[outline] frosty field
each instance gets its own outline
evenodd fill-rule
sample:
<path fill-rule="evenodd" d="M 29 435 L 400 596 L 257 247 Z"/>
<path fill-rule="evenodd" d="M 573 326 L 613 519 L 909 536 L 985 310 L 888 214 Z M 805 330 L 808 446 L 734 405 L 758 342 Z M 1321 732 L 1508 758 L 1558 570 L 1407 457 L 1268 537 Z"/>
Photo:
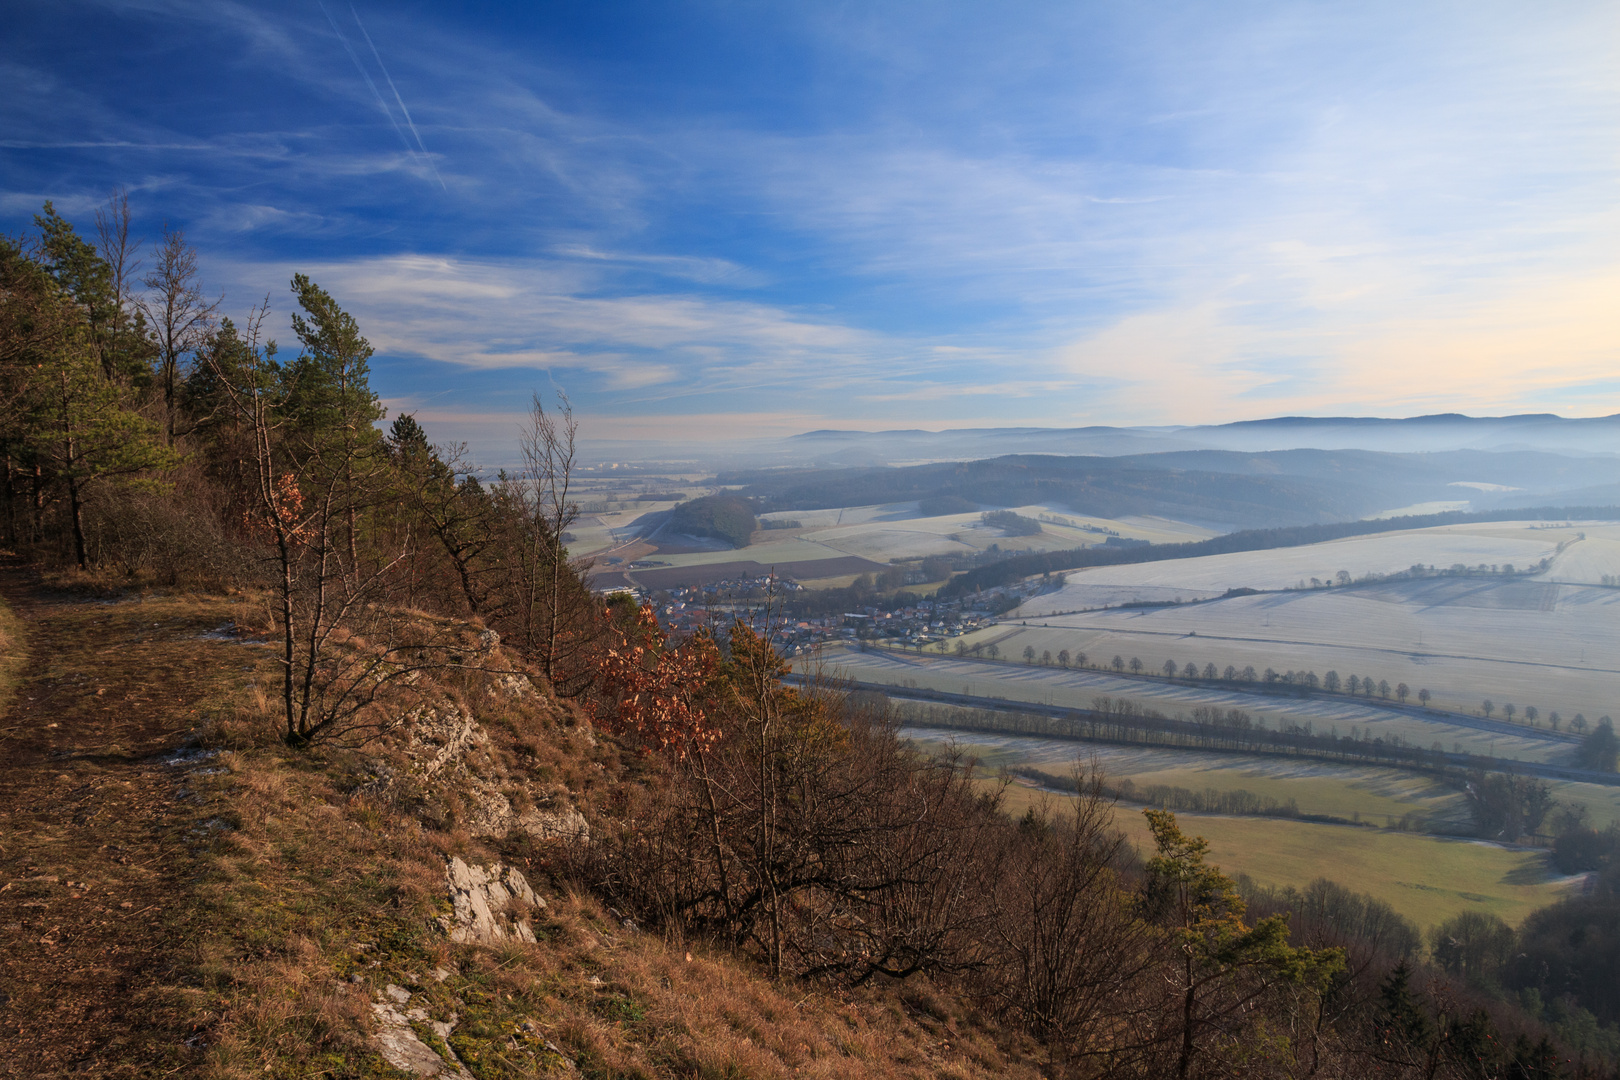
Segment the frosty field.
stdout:
<path fill-rule="evenodd" d="M 1591 722 L 1620 708 L 1620 589 L 1489 576 L 1476 578 L 1439 578 L 1228 598 L 1179 607 L 1113 610 L 1024 618 L 975 634 L 969 641 L 995 641 L 1003 656 L 1021 656 L 1023 649 L 1083 651 L 1093 657 L 1138 657 L 1154 672 L 1168 659 L 1187 664 L 1303 670 L 1363 676 L 1430 690 L 1438 707 L 1478 713 L 1485 698 L 1497 705 L 1536 706 L 1544 719 L 1557 709 L 1565 721 L 1580 712 Z"/>
<path fill-rule="evenodd" d="M 1281 720 L 1311 724 L 1315 731 L 1348 734 L 1365 732 L 1376 738 L 1396 735 L 1423 748 L 1440 741 L 1444 748 L 1531 761 L 1564 762 L 1573 744 L 1545 730 L 1525 729 L 1522 735 L 1496 734 L 1441 720 L 1431 720 L 1380 707 L 1377 701 L 1329 696 L 1295 697 L 1224 688 L 1191 686 L 1119 676 L 1107 672 L 911 655 L 886 650 L 866 652 L 837 648 L 824 653 L 823 664 L 829 674 L 858 681 L 924 689 L 1075 708 L 1089 708 L 1099 695 L 1128 700 L 1171 716 L 1186 715 L 1199 706 L 1242 709 L 1274 729 Z M 1036 640 L 1037 633 L 1059 632 L 1014 629 L 1001 647 L 1006 656 L 1025 639 Z M 1102 658 L 1104 653 L 1092 652 L 1089 657 Z"/>
<path fill-rule="evenodd" d="M 993 545 L 1009 549 L 1062 550 L 1102 543 L 1107 538 L 1105 533 L 1085 530 L 1082 525 L 1112 531 L 1126 537 L 1164 543 L 1206 538 L 1209 531 L 1178 522 L 1152 518 L 1114 520 L 1077 515 L 1060 507 L 1033 505 L 1012 508 L 1015 513 L 1029 518 L 1058 517 L 1064 522 L 1043 521 L 1040 535 L 1008 537 L 998 528 L 982 524 L 979 511 L 922 518 L 916 501 L 878 506 L 806 511 L 781 511 L 764 515 L 764 519 L 798 521 L 800 528 L 789 532 L 844 553 L 884 562 L 946 554 L 966 554 L 987 550 Z"/>
<path fill-rule="evenodd" d="M 1277 590 L 1320 582 L 1331 583 L 1342 570 L 1355 578 L 1403 571 L 1416 564 L 1444 569 L 1459 564 L 1470 567 L 1511 565 L 1521 570 L 1552 557 L 1546 580 L 1598 584 L 1604 574 L 1620 574 L 1620 526 L 1591 522 L 1558 529 L 1511 522 L 1453 526 L 1392 532 L 1302 546 L 1119 566 L 1097 567 L 1068 572 L 1064 589 L 1030 600 L 1019 613 L 1020 618 L 1074 611 L 1135 599 L 1152 601 L 1216 596 L 1235 588 Z"/>
<path fill-rule="evenodd" d="M 1377 825 L 1392 824 L 1415 810 L 1450 831 L 1462 831 L 1469 820 L 1462 793 L 1431 778 L 1397 770 L 1159 748 L 1079 743 L 1072 741 L 935 728 L 908 723 L 901 733 L 932 753 L 953 745 L 977 758 L 985 769 L 1024 767 L 1038 770 L 1060 785 L 1069 778 L 1076 763 L 1096 762 L 1112 784 L 1127 779 L 1139 786 L 1165 785 L 1193 790 L 1246 791 L 1283 802 L 1294 799 L 1302 813 L 1364 820 Z"/>

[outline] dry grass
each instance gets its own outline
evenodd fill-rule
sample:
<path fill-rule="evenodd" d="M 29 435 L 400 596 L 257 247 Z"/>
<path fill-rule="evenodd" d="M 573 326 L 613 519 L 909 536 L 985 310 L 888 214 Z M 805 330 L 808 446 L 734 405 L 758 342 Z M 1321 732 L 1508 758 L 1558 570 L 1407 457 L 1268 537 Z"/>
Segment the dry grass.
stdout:
<path fill-rule="evenodd" d="M 405 769 L 398 747 L 383 742 L 358 750 L 291 751 L 274 740 L 276 702 L 263 692 L 275 665 L 265 651 L 236 646 L 236 677 L 205 704 L 214 773 L 190 776 L 201 815 L 230 824 L 201 834 L 189 859 L 189 891 L 167 916 L 165 934 L 177 955 L 177 971 L 162 992 L 172 1009 L 190 1016 L 198 1034 L 195 1047 L 174 1053 L 190 1075 L 228 1080 L 275 1076 L 383 1077 L 396 1075 L 374 1049 L 372 1003 L 389 983 L 407 988 L 434 1019 L 457 1018 L 448 1045 L 480 1080 L 565 1073 L 564 1057 L 586 1077 L 1035 1077 L 1033 1046 L 921 982 L 845 995 L 829 987 L 772 983 L 747 963 L 693 943 L 640 932 L 570 885 L 557 851 L 472 836 L 455 786 L 400 785 L 380 794 L 367 786 L 378 764 Z M 473 710 L 490 736 L 477 770 L 515 793 L 566 787 L 580 801 L 612 806 L 640 769 L 606 740 L 593 740 L 568 710 L 543 697 L 494 695 L 478 673 L 461 673 L 438 684 L 439 693 Z M 523 868 L 547 903 L 533 915 L 537 944 L 451 945 L 433 920 L 448 911 L 443 869 L 450 854 L 486 864 L 499 858 Z"/>
<path fill-rule="evenodd" d="M 22 623 L 8 606 L 0 604 L 0 711 L 8 707 L 16 689 L 19 675 L 27 660 L 25 630 Z"/>

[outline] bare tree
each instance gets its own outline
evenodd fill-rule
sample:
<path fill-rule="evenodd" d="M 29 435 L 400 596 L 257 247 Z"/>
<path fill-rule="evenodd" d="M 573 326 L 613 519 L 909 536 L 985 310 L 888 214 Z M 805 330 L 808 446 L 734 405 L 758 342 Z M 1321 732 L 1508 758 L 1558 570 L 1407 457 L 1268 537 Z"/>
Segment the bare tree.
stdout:
<path fill-rule="evenodd" d="M 577 423 L 567 397 L 559 392 L 556 411 L 548 411 L 538 393 L 533 396 L 529 421 L 519 437 L 524 464 L 516 486 L 527 533 L 519 601 L 526 648 L 560 696 L 575 696 L 589 684 L 589 665 L 582 661 L 590 646 L 594 605 L 581 577 L 590 564 L 571 564 L 566 547 L 567 531 L 580 514 L 571 489 L 577 458 Z"/>
<path fill-rule="evenodd" d="M 1031 808 L 1013 832 L 994 871 L 985 875 L 994 907 L 984 935 L 990 961 L 983 980 L 987 993 L 1023 1026 L 1045 1041 L 1060 1060 L 1093 1054 L 1106 1033 L 1116 1032 L 1131 1004 L 1127 989 L 1151 963 L 1149 927 L 1133 916 L 1125 886 L 1115 870 L 1125 839 L 1114 827 L 1112 800 L 1105 795 L 1102 776 L 1094 764 L 1076 768 L 1073 776 L 1077 797 L 1061 810 L 1044 801 Z"/>
<path fill-rule="evenodd" d="M 184 357 L 197 351 L 213 328 L 214 318 L 222 299 L 206 299 L 199 285 L 196 250 L 185 243 L 183 231 L 165 227 L 163 241 L 155 248 L 153 270 L 142 280 L 149 293 L 138 301 L 138 306 L 150 327 L 158 352 L 158 381 L 163 395 L 167 443 L 172 446 L 177 434 L 176 428 L 177 398 L 182 377 L 181 366 Z"/>
<path fill-rule="evenodd" d="M 138 344 L 140 309 L 133 296 L 133 286 L 142 264 L 137 254 L 143 241 L 131 238 L 131 214 L 126 190 L 119 188 L 113 191 L 106 206 L 97 210 L 95 217 L 98 253 L 106 263 L 108 292 L 106 311 L 98 311 L 93 305 L 90 314 L 95 339 L 100 347 L 104 373 L 110 380 L 119 374 L 119 361 L 127 349 Z"/>
<path fill-rule="evenodd" d="M 286 429 L 294 425 L 286 410 L 286 389 L 276 383 L 273 344 L 261 341 L 268 300 L 247 319 L 243 341 L 245 362 L 240 370 L 226 370 L 210 352 L 206 360 L 252 441 L 249 526 L 253 538 L 269 548 L 274 575 L 275 619 L 281 637 L 282 703 L 285 742 L 300 747 L 345 736 L 373 736 L 401 721 L 402 709 L 380 714 L 368 709 L 386 690 L 399 689 L 410 695 L 415 671 L 445 666 L 454 646 L 416 628 L 385 624 L 399 621 L 373 603 L 393 568 L 409 556 L 409 535 L 403 551 L 368 569 L 347 556 L 343 525 L 352 505 L 355 441 L 319 438 L 290 447 Z M 362 621 L 368 634 L 356 635 Z M 368 648 L 366 638 L 382 643 Z"/>

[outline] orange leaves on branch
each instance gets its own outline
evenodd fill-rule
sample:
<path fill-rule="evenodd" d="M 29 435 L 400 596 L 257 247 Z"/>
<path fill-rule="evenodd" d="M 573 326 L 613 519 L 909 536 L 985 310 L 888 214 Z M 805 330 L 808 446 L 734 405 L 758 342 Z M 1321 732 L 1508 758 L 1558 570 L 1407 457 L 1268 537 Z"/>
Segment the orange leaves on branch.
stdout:
<path fill-rule="evenodd" d="M 641 605 L 631 634 L 617 627 L 611 633 L 615 640 L 596 663 L 596 697 L 588 705 L 594 721 L 613 733 L 634 733 L 648 749 L 672 752 L 679 759 L 708 748 L 719 739 L 719 732 L 710 722 L 700 703 L 718 668 L 719 653 L 711 638 L 698 636 L 679 648 L 667 648 L 667 634 L 660 628 L 651 605 Z"/>
<path fill-rule="evenodd" d="M 254 539 L 263 542 L 274 539 L 278 522 L 288 542 L 295 545 L 307 543 L 313 535 L 312 524 L 304 518 L 305 497 L 298 484 L 297 477 L 291 473 L 283 473 L 277 479 L 269 495 L 268 505 L 245 511 L 243 516 L 246 529 Z"/>

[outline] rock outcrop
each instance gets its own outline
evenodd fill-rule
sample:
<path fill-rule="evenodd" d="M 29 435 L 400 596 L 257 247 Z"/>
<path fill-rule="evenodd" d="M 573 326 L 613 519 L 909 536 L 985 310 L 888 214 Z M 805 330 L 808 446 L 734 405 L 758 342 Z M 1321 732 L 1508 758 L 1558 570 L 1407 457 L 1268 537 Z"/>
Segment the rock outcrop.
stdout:
<path fill-rule="evenodd" d="M 469 865 L 457 856 L 449 862 L 446 873 L 452 913 L 439 919 L 440 924 L 452 941 L 488 944 L 510 939 L 532 942 L 536 939 L 529 921 L 524 917 L 531 909 L 545 909 L 545 901 L 534 892 L 520 871 L 497 863 L 489 867 Z"/>
<path fill-rule="evenodd" d="M 451 1077 L 457 1080 L 474 1080 L 473 1076 L 455 1056 L 447 1041 L 458 1020 L 453 1013 L 448 1021 L 434 1020 L 423 1008 L 406 1008 L 412 997 L 410 991 L 389 983 L 382 999 L 372 1004 L 372 1010 L 378 1021 L 379 1029 L 373 1040 L 385 1060 L 396 1069 L 422 1077 Z M 423 1030 L 431 1033 L 442 1050 L 429 1046 L 418 1033 L 418 1025 Z"/>
<path fill-rule="evenodd" d="M 466 707 L 448 702 L 419 707 L 403 718 L 403 752 L 409 761 L 408 774 L 429 789 L 453 790 L 465 807 L 465 825 L 473 835 L 502 838 L 519 831 L 541 842 L 588 843 L 589 824 L 569 799 L 566 787 L 541 785 L 508 775 L 488 760 L 489 735 Z M 393 768 L 380 761 L 368 765 L 369 778 L 360 789 L 373 796 L 386 796 L 400 780 Z M 525 675 L 504 676 L 512 683 L 509 691 L 515 698 L 537 692 Z M 512 797 L 527 807 L 519 811 Z"/>

